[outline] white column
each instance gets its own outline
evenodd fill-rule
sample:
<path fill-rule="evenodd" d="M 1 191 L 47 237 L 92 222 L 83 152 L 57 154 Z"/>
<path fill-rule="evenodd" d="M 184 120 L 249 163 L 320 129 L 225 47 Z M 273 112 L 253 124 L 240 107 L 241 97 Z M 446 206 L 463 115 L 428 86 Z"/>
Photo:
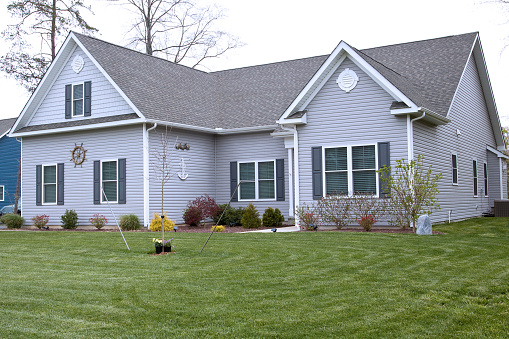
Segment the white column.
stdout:
<path fill-rule="evenodd" d="M 293 150 L 292 148 L 288 148 L 288 166 L 289 180 L 288 178 L 289 186 L 289 216 L 292 217 L 294 216 L 294 206 L 293 185 Z"/>
<path fill-rule="evenodd" d="M 499 169 L 500 191 L 500 199 L 504 199 L 504 193 L 503 176 L 503 161 L 506 161 L 501 157 L 499 157 Z"/>

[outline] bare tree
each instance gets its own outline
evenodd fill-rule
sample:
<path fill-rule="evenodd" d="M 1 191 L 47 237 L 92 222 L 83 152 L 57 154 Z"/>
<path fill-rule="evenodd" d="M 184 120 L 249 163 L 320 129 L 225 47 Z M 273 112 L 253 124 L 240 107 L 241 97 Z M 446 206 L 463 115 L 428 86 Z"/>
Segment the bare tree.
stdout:
<path fill-rule="evenodd" d="M 7 5 L 7 9 L 13 17 L 19 19 L 18 23 L 9 26 L 1 34 L 3 38 L 12 44 L 10 52 L 0 58 L 0 70 L 14 78 L 29 91 L 33 92 L 49 66 L 56 56 L 57 45 L 60 39 L 66 35 L 70 29 L 77 28 L 86 33 L 95 33 L 97 29 L 89 25 L 83 17 L 80 11 L 84 9 L 91 12 L 90 6 L 86 6 L 83 0 L 13 0 Z M 38 52 L 32 54 L 30 41 L 39 43 Z"/>
<path fill-rule="evenodd" d="M 164 57 L 168 60 L 194 68 L 201 64 L 206 59 L 219 57 L 229 50 L 242 46 L 238 38 L 226 32 L 216 29 L 216 23 L 224 17 L 223 10 L 217 6 L 198 7 L 193 0 L 109 0 L 129 5 L 130 10 L 134 13 L 135 19 L 128 33 L 131 37 L 129 44 L 135 48 L 144 50 L 146 54 Z"/>

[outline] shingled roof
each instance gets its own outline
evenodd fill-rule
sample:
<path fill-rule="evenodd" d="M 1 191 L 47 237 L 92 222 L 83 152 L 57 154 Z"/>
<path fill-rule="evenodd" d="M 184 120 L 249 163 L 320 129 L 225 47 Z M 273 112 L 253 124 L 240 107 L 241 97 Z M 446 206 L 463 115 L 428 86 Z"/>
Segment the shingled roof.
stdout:
<path fill-rule="evenodd" d="M 11 118 L 9 119 L 4 119 L 0 120 L 0 136 L 3 136 L 6 132 L 10 130 L 16 120 L 16 118 Z"/>
<path fill-rule="evenodd" d="M 193 69 L 80 34 L 73 33 L 142 114 L 148 119 L 209 128 L 221 128 L 226 129 L 275 125 L 275 122 L 303 89 L 327 58 L 327 55 L 241 68 L 209 73 Z M 477 34 L 477 32 L 460 35 L 362 50 L 356 50 L 362 58 L 417 105 L 446 116 Z"/>

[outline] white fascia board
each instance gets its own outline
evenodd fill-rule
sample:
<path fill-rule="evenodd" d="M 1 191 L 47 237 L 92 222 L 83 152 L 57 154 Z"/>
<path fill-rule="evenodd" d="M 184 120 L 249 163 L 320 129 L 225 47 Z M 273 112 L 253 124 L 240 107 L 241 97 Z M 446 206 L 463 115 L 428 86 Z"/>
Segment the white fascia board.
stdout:
<path fill-rule="evenodd" d="M 508 156 L 496 149 L 488 145 L 487 146 L 487 150 L 495 154 L 499 158 L 509 159 L 509 156 Z"/>
<path fill-rule="evenodd" d="M 451 120 L 428 109 L 423 107 L 417 107 L 417 109 L 412 108 L 396 109 L 391 110 L 391 114 L 396 116 L 401 115 L 419 115 L 423 113 L 427 113 L 423 119 L 436 125 L 443 125 L 449 123 Z"/>
<path fill-rule="evenodd" d="M 75 35 L 71 32 L 70 34 L 73 38 L 76 43 L 94 64 L 100 71 L 103 75 L 117 91 L 129 105 L 137 115 L 141 118 L 145 118 L 143 114 L 139 110 L 131 101 L 109 75 L 101 66 L 85 47 L 83 45 Z"/>
<path fill-rule="evenodd" d="M 72 126 L 61 128 L 50 129 L 34 131 L 22 132 L 21 133 L 15 132 L 10 134 L 9 136 L 18 137 L 38 136 L 39 135 L 52 134 L 68 132 L 75 132 L 93 129 L 97 129 L 137 124 L 145 122 L 145 119 L 138 118 L 140 119 L 135 119 L 115 121 L 102 123 L 90 124 L 78 126 Z"/>
<path fill-rule="evenodd" d="M 231 129 L 215 130 L 217 134 L 221 135 L 228 134 L 237 134 L 246 133 L 261 132 L 272 131 L 277 128 L 276 124 L 272 125 L 258 126 L 251 127 L 235 128 Z"/>
<path fill-rule="evenodd" d="M 273 131 L 277 126 L 276 124 L 272 125 L 259 126 L 236 128 L 228 129 L 203 127 L 184 124 L 165 121 L 151 119 L 147 119 L 143 122 L 152 123 L 156 123 L 162 126 L 171 126 L 177 128 L 188 130 L 220 135 L 229 134 L 236 134 L 258 132 Z"/>

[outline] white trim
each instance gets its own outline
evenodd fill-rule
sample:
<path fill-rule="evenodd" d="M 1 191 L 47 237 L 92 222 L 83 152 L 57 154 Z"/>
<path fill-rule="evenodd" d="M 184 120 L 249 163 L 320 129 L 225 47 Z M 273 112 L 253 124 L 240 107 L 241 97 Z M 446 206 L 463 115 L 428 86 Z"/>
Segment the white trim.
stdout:
<path fill-rule="evenodd" d="M 0 140 L 2 138 L 10 132 L 10 129 L 8 130 L 2 134 L 0 134 Z"/>
<path fill-rule="evenodd" d="M 293 150 L 292 148 L 288 148 L 288 169 L 289 201 L 289 217 L 294 217 L 294 194 L 293 190 L 294 186 L 293 175 Z"/>
<path fill-rule="evenodd" d="M 6 201 L 5 200 L 5 187 L 4 185 L 0 185 L 1 191 L 2 192 L 0 202 Z"/>
<path fill-rule="evenodd" d="M 505 161 L 501 158 L 503 157 L 499 157 L 499 170 L 500 188 L 500 199 L 504 199 L 504 191 L 503 174 L 503 161 Z"/>
<path fill-rule="evenodd" d="M 499 158 L 509 159 L 509 156 L 508 156 L 496 149 L 488 145 L 487 145 L 486 149 L 491 152 L 495 154 Z"/>
<path fill-rule="evenodd" d="M 101 193 L 100 191 L 101 199 L 101 204 L 113 203 L 118 204 L 119 187 L 118 186 L 119 181 L 118 168 L 118 158 L 116 159 L 110 159 L 100 160 L 100 177 Z M 105 200 L 103 200 L 105 195 L 105 191 L 103 195 L 104 188 L 103 183 L 103 163 L 106 162 L 115 162 L 116 164 L 116 168 L 115 172 L 116 176 L 115 183 L 116 181 L 116 199 L 113 201 L 109 199 Z M 106 182 L 113 182 L 113 180 L 109 180 Z"/>
<path fill-rule="evenodd" d="M 56 163 L 54 164 L 42 164 L 42 169 L 41 174 L 42 172 L 41 185 L 42 186 L 41 193 L 42 195 L 41 200 L 41 204 L 44 205 L 57 205 L 58 199 L 58 164 Z M 44 181 L 45 175 L 45 167 L 52 167 L 54 166 L 55 168 L 55 184 L 54 182 L 55 188 L 55 203 L 51 202 L 49 203 L 45 202 L 45 179 Z M 53 182 L 49 184 L 53 185 Z"/>
<path fill-rule="evenodd" d="M 487 197 L 489 196 L 488 192 L 489 188 L 488 171 L 488 166 L 486 161 L 484 161 L 483 164 L 483 177 L 484 181 L 483 184 L 484 192 L 484 196 Z"/>
<path fill-rule="evenodd" d="M 143 224 L 145 227 L 148 225 L 149 203 L 149 163 L 148 165 L 149 159 L 149 146 L 148 133 L 146 123 L 144 123 L 142 127 L 143 153 L 143 185 L 144 205 L 144 209 Z"/>
<path fill-rule="evenodd" d="M 239 185 L 238 194 L 238 201 L 276 201 L 277 197 L 277 188 L 276 165 L 276 159 L 263 159 L 265 160 L 245 161 L 237 161 L 237 177 L 240 182 L 252 182 L 254 181 L 255 185 L 255 199 L 241 199 L 241 189 L 242 185 Z M 259 182 L 263 180 L 264 181 L 270 181 L 270 179 L 259 179 L 258 173 L 259 163 L 263 163 L 266 162 L 273 162 L 273 177 L 272 181 L 274 182 L 274 198 L 262 198 L 264 199 L 259 198 Z M 240 164 L 248 164 L 253 162 L 255 165 L 255 176 L 254 180 L 246 181 L 247 180 L 241 180 L 240 173 Z"/>
<path fill-rule="evenodd" d="M 473 172 L 472 173 L 473 186 L 472 187 L 474 191 L 473 192 L 473 197 L 475 198 L 479 197 L 479 185 L 478 181 L 479 179 L 478 166 L 478 162 L 476 158 L 473 158 L 472 161 L 472 166 L 471 168 Z M 474 170 L 474 162 L 475 164 L 475 173 Z"/>
<path fill-rule="evenodd" d="M 77 117 L 84 117 L 84 112 L 85 108 L 84 103 L 84 91 L 85 89 L 84 82 L 81 82 L 77 83 L 72 83 L 71 86 L 71 119 Z M 74 102 L 75 102 L 74 95 L 74 87 L 80 85 L 82 86 L 82 95 L 81 99 L 75 100 L 77 101 L 81 100 L 82 102 L 82 114 L 78 115 L 75 115 Z"/>
<path fill-rule="evenodd" d="M 459 168 L 458 157 L 457 153 L 453 152 L 451 152 L 451 167 L 452 181 L 451 181 L 453 186 L 458 186 L 459 180 Z M 454 155 L 456 158 L 456 182 L 454 182 L 454 168 L 452 158 Z"/>

